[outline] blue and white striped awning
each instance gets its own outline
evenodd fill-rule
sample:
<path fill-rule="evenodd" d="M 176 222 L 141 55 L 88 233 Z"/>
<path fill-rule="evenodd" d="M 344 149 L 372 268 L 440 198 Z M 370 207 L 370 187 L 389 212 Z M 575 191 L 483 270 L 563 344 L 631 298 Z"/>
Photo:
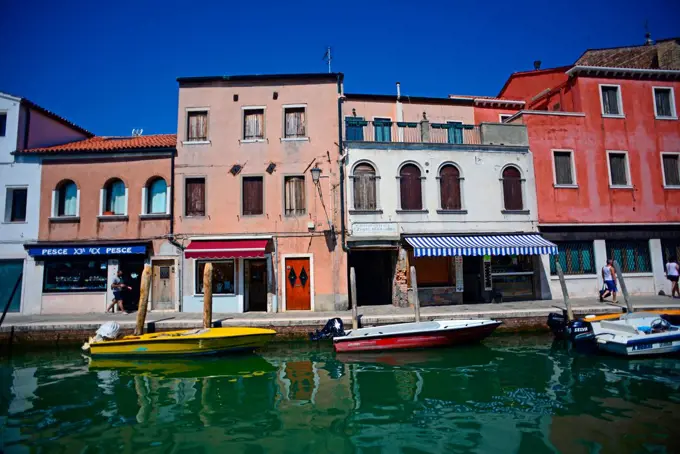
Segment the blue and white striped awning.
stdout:
<path fill-rule="evenodd" d="M 448 256 L 519 255 L 558 254 L 557 245 L 546 240 L 538 234 L 522 234 L 520 235 L 490 235 L 468 236 L 451 236 L 405 237 L 406 241 L 414 248 L 415 257 L 430 256 Z"/>

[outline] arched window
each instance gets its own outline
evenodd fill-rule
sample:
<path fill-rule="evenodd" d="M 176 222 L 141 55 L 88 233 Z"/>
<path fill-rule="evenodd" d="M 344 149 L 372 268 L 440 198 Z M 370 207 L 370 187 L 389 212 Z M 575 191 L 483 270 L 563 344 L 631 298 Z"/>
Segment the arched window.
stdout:
<path fill-rule="evenodd" d="M 367 163 L 363 163 L 356 166 L 353 173 L 354 207 L 355 210 L 377 210 L 377 205 L 376 172 L 373 166 Z"/>
<path fill-rule="evenodd" d="M 119 178 L 115 178 L 108 181 L 103 189 L 103 198 L 102 196 L 103 204 L 103 215 L 127 215 L 127 201 L 125 184 Z"/>
<path fill-rule="evenodd" d="M 405 164 L 400 171 L 400 187 L 401 209 L 404 210 L 422 210 L 423 206 L 422 201 L 421 172 L 419 168 L 413 164 Z"/>
<path fill-rule="evenodd" d="M 523 210 L 522 181 L 521 174 L 518 168 L 513 166 L 509 166 L 504 169 L 502 174 L 503 186 L 503 193 L 505 210 Z"/>
<path fill-rule="evenodd" d="M 462 208 L 460 182 L 460 174 L 459 170 L 455 165 L 447 164 L 441 168 L 439 176 L 440 184 L 441 208 L 444 210 L 459 210 Z"/>
<path fill-rule="evenodd" d="M 65 180 L 58 184 L 55 190 L 54 205 L 53 215 L 57 217 L 68 216 L 78 216 L 78 190 L 76 184 L 70 180 Z"/>
<path fill-rule="evenodd" d="M 168 200 L 167 195 L 167 185 L 164 179 L 159 177 L 156 177 L 149 181 L 146 190 L 146 209 L 145 214 L 167 214 L 167 204 Z"/>

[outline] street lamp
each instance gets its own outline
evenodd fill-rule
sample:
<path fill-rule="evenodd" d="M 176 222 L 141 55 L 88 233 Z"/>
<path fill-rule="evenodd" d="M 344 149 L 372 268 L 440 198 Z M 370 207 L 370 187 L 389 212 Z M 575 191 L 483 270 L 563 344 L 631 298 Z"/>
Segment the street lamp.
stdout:
<path fill-rule="evenodd" d="M 319 183 L 319 179 L 322 171 L 318 166 L 316 163 L 315 165 L 310 171 L 312 178 L 312 180 L 315 185 Z"/>

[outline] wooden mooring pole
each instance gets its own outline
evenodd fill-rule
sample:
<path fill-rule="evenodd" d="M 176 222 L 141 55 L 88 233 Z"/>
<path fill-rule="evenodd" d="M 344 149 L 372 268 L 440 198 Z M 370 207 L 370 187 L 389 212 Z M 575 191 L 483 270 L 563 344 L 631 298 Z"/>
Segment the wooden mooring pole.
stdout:
<path fill-rule="evenodd" d="M 619 281 L 625 304 L 626 304 L 627 312 L 630 313 L 634 312 L 632 304 L 630 301 L 629 296 L 621 268 L 619 264 L 616 260 L 613 260 L 613 265 L 615 269 L 616 273 L 617 280 Z"/>
<path fill-rule="evenodd" d="M 358 303 L 357 299 L 356 282 L 356 278 L 355 271 L 354 267 L 350 267 L 350 279 L 352 311 L 352 329 L 354 330 L 358 329 L 358 312 L 357 307 Z"/>
<path fill-rule="evenodd" d="M 563 270 L 560 263 L 558 261 L 556 264 L 556 268 L 560 282 L 564 300 L 564 303 L 566 308 L 568 321 L 574 321 L 574 314 L 572 308 L 564 275 Z"/>
<path fill-rule="evenodd" d="M 140 284 L 140 295 L 138 305 L 138 310 L 134 335 L 138 336 L 144 334 L 144 326 L 146 318 L 148 306 L 148 299 L 151 281 L 152 269 L 150 264 L 146 263 L 144 266 Z"/>
<path fill-rule="evenodd" d="M 413 293 L 413 301 L 415 313 L 415 322 L 420 322 L 420 306 L 419 299 L 417 282 L 417 278 L 415 266 L 410 266 L 411 285 Z"/>
<path fill-rule="evenodd" d="M 212 324 L 212 292 L 213 270 L 213 263 L 206 263 L 204 270 L 203 277 L 203 292 L 204 296 L 203 303 L 204 301 L 203 310 L 203 328 L 210 328 Z"/>

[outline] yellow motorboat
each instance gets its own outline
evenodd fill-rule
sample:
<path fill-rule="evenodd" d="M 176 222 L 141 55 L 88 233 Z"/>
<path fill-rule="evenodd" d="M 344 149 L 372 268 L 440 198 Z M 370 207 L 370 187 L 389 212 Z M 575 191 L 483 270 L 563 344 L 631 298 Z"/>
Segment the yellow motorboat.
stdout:
<path fill-rule="evenodd" d="M 82 347 L 94 356 L 123 356 L 127 357 L 160 356 L 182 356 L 209 355 L 250 351 L 263 347 L 272 340 L 276 334 L 275 330 L 244 327 L 229 327 L 225 328 L 205 328 L 135 335 L 130 335 L 111 340 L 92 339 Z"/>

